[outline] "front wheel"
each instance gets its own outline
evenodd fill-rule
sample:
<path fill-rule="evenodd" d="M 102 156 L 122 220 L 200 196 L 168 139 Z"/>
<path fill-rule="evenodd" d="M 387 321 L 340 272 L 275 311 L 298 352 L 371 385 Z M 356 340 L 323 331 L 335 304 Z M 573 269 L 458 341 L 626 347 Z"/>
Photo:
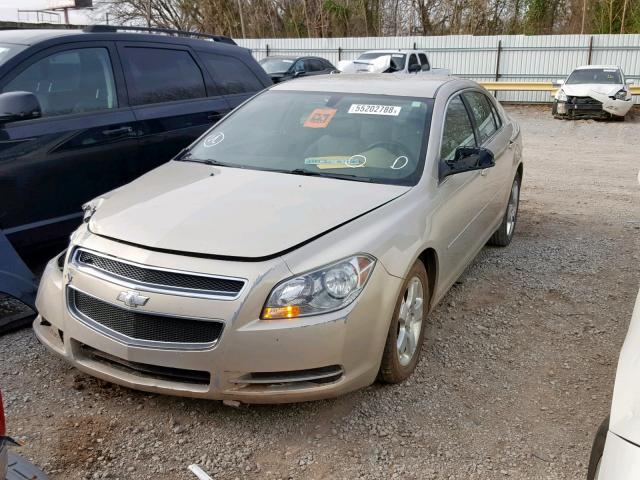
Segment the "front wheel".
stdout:
<path fill-rule="evenodd" d="M 512 184 L 509 200 L 503 220 L 499 227 L 489 240 L 489 245 L 505 247 L 510 244 L 514 234 L 516 225 L 519 206 L 520 185 L 521 181 L 520 175 L 517 174 Z"/>
<path fill-rule="evenodd" d="M 380 381 L 387 383 L 398 383 L 403 381 L 411 375 L 418 362 L 426 328 L 426 317 L 429 301 L 429 290 L 427 272 L 422 262 L 418 260 L 410 271 L 400 293 L 388 333 L 378 377 Z"/>

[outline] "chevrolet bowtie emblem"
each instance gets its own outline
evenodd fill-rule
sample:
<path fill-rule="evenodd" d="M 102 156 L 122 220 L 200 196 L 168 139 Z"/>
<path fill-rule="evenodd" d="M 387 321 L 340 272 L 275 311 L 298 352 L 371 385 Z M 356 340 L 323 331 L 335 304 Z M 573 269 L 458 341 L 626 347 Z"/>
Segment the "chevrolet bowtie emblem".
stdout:
<path fill-rule="evenodd" d="M 118 295 L 117 300 L 123 302 L 126 306 L 134 308 L 145 305 L 149 299 L 149 297 L 143 296 L 134 291 L 123 291 Z"/>

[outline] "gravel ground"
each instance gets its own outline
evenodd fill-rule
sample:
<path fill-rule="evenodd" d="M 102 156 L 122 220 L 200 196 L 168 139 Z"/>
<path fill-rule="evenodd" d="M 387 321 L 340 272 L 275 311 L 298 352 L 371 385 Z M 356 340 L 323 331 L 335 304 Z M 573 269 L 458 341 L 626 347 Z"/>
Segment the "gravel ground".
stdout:
<path fill-rule="evenodd" d="M 396 386 L 376 385 L 335 400 L 293 405 L 225 407 L 221 403 L 150 395 L 96 381 L 47 354 L 27 329 L 0 338 L 0 378 L 6 398 L 9 431 L 27 443 L 18 451 L 49 472 L 53 478 L 188 479 L 187 465 L 197 463 L 216 479 L 340 478 L 481 479 L 579 479 L 585 476 L 592 435 L 609 408 L 617 356 L 624 337 L 638 288 L 640 251 L 639 116 L 626 122 L 562 121 L 552 119 L 548 107 L 509 107 L 509 112 L 521 123 L 525 144 L 525 174 L 519 223 L 514 242 L 506 249 L 486 248 L 430 316 L 421 362 L 410 381 Z"/>

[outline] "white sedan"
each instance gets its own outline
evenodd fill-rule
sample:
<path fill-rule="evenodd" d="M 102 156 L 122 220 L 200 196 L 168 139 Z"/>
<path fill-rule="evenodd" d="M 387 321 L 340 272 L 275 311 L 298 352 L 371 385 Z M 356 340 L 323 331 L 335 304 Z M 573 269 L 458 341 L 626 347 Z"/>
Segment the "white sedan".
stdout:
<path fill-rule="evenodd" d="M 637 298 L 629 329 L 619 358 L 610 417 L 603 422 L 595 437 L 589 463 L 588 480 L 634 480 L 640 478 L 640 385 L 638 381 L 638 373 L 640 369 L 640 293 Z"/>
<path fill-rule="evenodd" d="M 556 81 L 560 86 L 555 96 L 552 113 L 557 118 L 610 118 L 623 119 L 633 105 L 631 93 L 629 87 L 634 81 L 626 79 L 620 67 L 613 65 L 591 65 L 578 67 L 564 80 Z"/>

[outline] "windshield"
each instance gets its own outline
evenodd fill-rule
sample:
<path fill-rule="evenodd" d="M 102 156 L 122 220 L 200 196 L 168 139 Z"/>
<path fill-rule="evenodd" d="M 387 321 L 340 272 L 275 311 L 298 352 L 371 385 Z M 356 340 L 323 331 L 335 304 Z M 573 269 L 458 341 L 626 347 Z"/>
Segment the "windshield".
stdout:
<path fill-rule="evenodd" d="M 422 173 L 433 99 L 342 93 L 275 91 L 271 90 L 257 96 L 206 133 L 193 147 L 177 159 L 217 164 L 224 166 L 275 171 L 304 175 L 313 175 L 359 181 L 406 185 L 415 185 Z"/>
<path fill-rule="evenodd" d="M 0 43 L 0 64 L 6 62 L 7 60 L 26 48 L 28 48 L 23 45 L 11 44 Z"/>
<path fill-rule="evenodd" d="M 568 84 L 623 84 L 619 69 L 580 69 L 572 72 L 566 82 Z"/>
<path fill-rule="evenodd" d="M 368 61 L 373 60 L 379 58 L 383 56 L 391 56 L 391 65 L 395 70 L 399 71 L 404 69 L 406 58 L 406 54 L 383 52 L 371 52 L 360 55 L 356 61 Z"/>
<path fill-rule="evenodd" d="M 290 59 L 274 58 L 261 59 L 259 63 L 263 68 L 267 74 L 280 73 L 285 73 L 291 66 L 295 61 Z"/>

